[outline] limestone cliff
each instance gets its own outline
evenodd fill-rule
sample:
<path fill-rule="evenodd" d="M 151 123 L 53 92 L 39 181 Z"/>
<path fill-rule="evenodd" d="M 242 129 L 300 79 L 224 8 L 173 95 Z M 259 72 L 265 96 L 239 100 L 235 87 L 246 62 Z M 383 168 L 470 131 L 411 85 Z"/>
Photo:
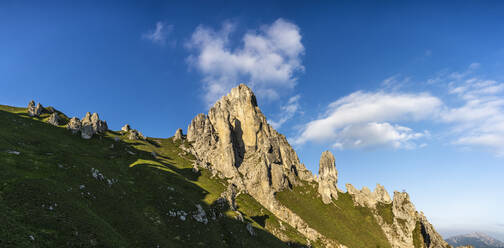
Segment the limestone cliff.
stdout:
<path fill-rule="evenodd" d="M 195 154 L 202 166 L 208 167 L 222 177 L 234 179 L 235 183 L 238 187 L 258 193 L 265 197 L 270 197 L 274 192 L 282 190 L 298 184 L 302 180 L 311 180 L 313 176 L 299 161 L 297 155 L 284 136 L 280 134 L 268 124 L 265 117 L 258 108 L 256 99 L 250 88 L 242 84 L 232 89 L 230 93 L 216 102 L 207 115 L 201 114 L 197 115 L 188 126 L 187 140 L 193 144 Z"/>

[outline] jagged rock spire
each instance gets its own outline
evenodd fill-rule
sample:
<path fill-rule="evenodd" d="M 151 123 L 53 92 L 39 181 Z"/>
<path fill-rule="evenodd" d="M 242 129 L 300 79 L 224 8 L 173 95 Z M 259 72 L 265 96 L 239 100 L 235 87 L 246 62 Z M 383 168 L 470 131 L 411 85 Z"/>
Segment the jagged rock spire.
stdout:
<path fill-rule="evenodd" d="M 182 140 L 183 138 L 183 132 L 181 128 L 178 128 L 175 133 L 174 136 L 173 140 L 175 141 L 178 140 Z"/>
<path fill-rule="evenodd" d="M 335 159 L 333 154 L 329 151 L 324 151 L 321 156 L 319 163 L 319 184 L 318 191 L 322 198 L 322 201 L 326 204 L 331 203 L 332 199 L 338 199 L 338 191 L 336 186 L 338 178 L 338 173 L 335 166 Z"/>
<path fill-rule="evenodd" d="M 27 109 L 28 115 L 32 117 L 39 117 L 43 110 L 43 108 L 41 104 L 39 102 L 35 107 L 35 103 L 33 100 L 29 102 Z"/>

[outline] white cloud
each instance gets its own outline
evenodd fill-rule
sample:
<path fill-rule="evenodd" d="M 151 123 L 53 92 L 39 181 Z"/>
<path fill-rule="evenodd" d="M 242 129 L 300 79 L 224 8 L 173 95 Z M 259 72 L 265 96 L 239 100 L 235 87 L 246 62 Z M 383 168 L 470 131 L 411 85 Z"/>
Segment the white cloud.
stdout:
<path fill-rule="evenodd" d="M 234 49 L 230 41 L 230 37 L 236 26 L 228 22 L 223 24 L 222 29 L 218 31 L 202 26 L 197 27 L 190 40 L 186 45 L 194 53 L 187 58 L 191 66 L 196 68 L 202 73 L 205 93 L 205 101 L 210 104 L 229 91 L 229 89 L 241 82 L 246 82 L 261 96 L 272 98 L 278 97 L 279 89 L 289 89 L 294 87 L 296 83 L 295 73 L 305 70 L 300 60 L 305 48 L 301 42 L 302 37 L 298 26 L 281 18 L 269 25 L 262 26 L 259 30 L 250 31 L 244 35 L 239 46 Z"/>
<path fill-rule="evenodd" d="M 452 143 L 459 145 L 484 147 L 491 150 L 500 156 L 504 156 L 504 99 L 502 94 L 504 91 L 504 84 L 496 81 L 473 77 L 468 78 L 471 72 L 456 74 L 461 75 L 457 80 L 450 83 L 449 93 L 456 95 L 462 102 L 461 106 L 449 108 L 441 114 L 441 120 L 452 125 L 452 132 L 454 136 L 454 140 Z"/>
<path fill-rule="evenodd" d="M 292 118 L 299 110 L 299 103 L 300 95 L 296 95 L 288 99 L 287 104 L 281 107 L 281 112 L 282 116 L 278 121 L 274 121 L 270 120 L 269 122 L 275 129 L 279 129 L 284 123 Z"/>
<path fill-rule="evenodd" d="M 163 22 L 157 22 L 156 24 L 156 28 L 145 33 L 142 36 L 143 39 L 149 40 L 156 44 L 163 45 L 165 44 L 168 36 L 172 31 L 174 26 L 172 25 L 168 25 Z"/>
<path fill-rule="evenodd" d="M 330 104 L 324 116 L 307 124 L 299 137 L 295 139 L 295 143 L 302 144 L 309 141 L 333 143 L 336 148 L 354 148 L 384 146 L 391 146 L 397 148 L 411 148 L 416 145 L 411 141 L 425 136 L 426 132 L 416 132 L 407 127 L 390 123 L 405 121 L 415 121 L 427 119 L 439 112 L 442 104 L 439 99 L 427 93 L 414 94 L 393 92 L 389 93 L 381 91 L 377 92 L 366 92 L 358 91 L 342 98 Z"/>
<path fill-rule="evenodd" d="M 403 148 L 410 149 L 418 146 L 412 141 L 426 136 L 427 132 L 422 133 L 418 133 L 407 127 L 397 125 L 393 125 L 387 122 L 381 123 L 372 122 L 368 123 L 360 124 L 346 126 L 338 132 L 336 139 L 336 143 L 333 144 L 333 147 L 341 149 L 375 147 L 386 146 L 396 148 Z"/>

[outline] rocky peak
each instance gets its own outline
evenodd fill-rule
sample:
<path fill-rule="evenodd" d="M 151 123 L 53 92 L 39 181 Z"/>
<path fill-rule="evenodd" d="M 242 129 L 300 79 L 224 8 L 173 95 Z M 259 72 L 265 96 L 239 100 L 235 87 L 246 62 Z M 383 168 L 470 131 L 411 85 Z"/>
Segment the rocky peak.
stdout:
<path fill-rule="evenodd" d="M 322 237 L 319 233 L 309 227 L 304 221 L 291 211 L 275 200 L 274 193 L 313 179 L 313 175 L 299 161 L 297 155 L 284 136 L 280 134 L 272 127 L 268 123 L 258 106 L 256 98 L 251 89 L 244 84 L 240 85 L 232 89 L 228 95 L 224 96 L 209 110 L 208 115 L 198 114 L 190 123 L 187 130 L 187 139 L 191 144 L 190 150 L 196 158 L 197 165 L 208 169 L 215 175 L 225 179 L 236 186 L 238 192 L 247 192 L 259 202 L 278 217 L 296 228 L 310 239 L 314 240 Z"/>
<path fill-rule="evenodd" d="M 325 204 L 329 204 L 332 200 L 338 198 L 338 191 L 336 186 L 338 177 L 338 173 L 335 166 L 335 159 L 333 154 L 329 151 L 324 151 L 321 156 L 319 163 L 319 180 L 318 178 L 319 184 L 318 191 L 322 198 L 322 200 Z"/>

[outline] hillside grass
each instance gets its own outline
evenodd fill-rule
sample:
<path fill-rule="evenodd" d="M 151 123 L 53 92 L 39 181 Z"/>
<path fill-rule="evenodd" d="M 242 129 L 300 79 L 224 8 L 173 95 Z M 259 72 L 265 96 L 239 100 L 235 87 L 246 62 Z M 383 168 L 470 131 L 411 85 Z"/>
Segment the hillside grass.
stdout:
<path fill-rule="evenodd" d="M 240 210 L 245 217 L 245 222 L 236 221 L 234 212 L 216 204 L 216 200 L 227 186 L 225 182 L 211 177 L 207 170 L 192 171 L 191 156 L 179 149 L 180 141 L 174 143 L 171 138 L 165 139 L 149 138 L 145 141 L 130 141 L 120 132 L 111 131 L 88 140 L 81 139 L 79 135 L 74 135 L 63 126 L 57 127 L 45 123 L 48 113 L 36 118 L 27 116 L 26 109 L 0 105 L 0 247 L 220 247 L 279 247 L 300 246 L 306 243 L 302 235 L 286 224 L 282 224 L 250 196 L 242 194 L 237 201 Z M 197 205 L 201 206 L 206 213 L 208 224 L 196 222 Z M 251 236 L 246 228 L 246 223 L 251 223 L 254 228 L 255 236 Z M 283 241 L 271 234 L 272 230 L 280 232 Z"/>
<path fill-rule="evenodd" d="M 306 183 L 305 185 L 293 187 L 293 190 L 285 190 L 276 194 L 276 198 L 284 205 L 292 210 L 307 222 L 310 226 L 318 231 L 325 236 L 349 247 L 370 248 L 386 248 L 390 247 L 385 235 L 369 209 L 358 206 L 354 206 L 354 202 L 348 193 L 338 193 L 338 199 L 327 205 L 323 203 L 316 190 L 316 184 L 312 183 Z"/>

